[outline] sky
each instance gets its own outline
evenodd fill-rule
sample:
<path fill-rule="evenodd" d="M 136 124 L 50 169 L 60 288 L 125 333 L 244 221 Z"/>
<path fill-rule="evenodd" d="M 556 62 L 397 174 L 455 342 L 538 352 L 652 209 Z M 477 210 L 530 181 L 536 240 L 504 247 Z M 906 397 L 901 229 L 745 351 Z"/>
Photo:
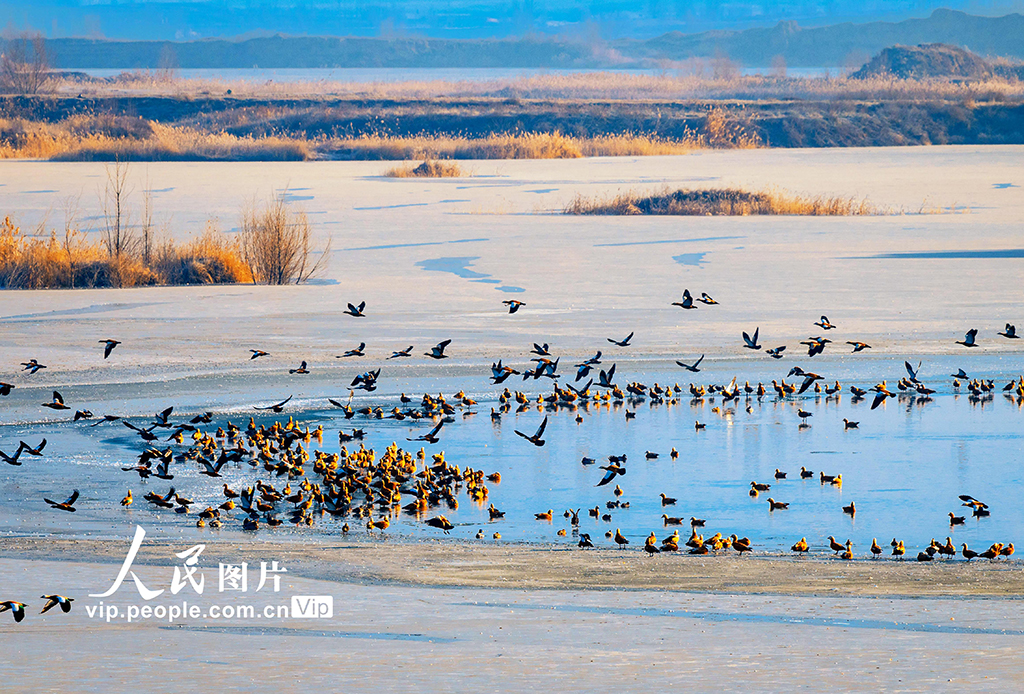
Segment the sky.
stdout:
<path fill-rule="evenodd" d="M 541 34 L 610 39 L 652 37 L 672 30 L 686 33 L 773 25 L 781 21 L 795 21 L 802 26 L 818 26 L 848 21 L 897 20 L 925 16 L 943 7 L 989 16 L 1024 11 L 1024 0 L 592 0 L 249 0 L 0 0 L 0 24 L 6 32 L 36 30 L 50 37 L 181 40 L 270 34 L 346 36 L 412 36 L 442 38 L 502 37 Z"/>

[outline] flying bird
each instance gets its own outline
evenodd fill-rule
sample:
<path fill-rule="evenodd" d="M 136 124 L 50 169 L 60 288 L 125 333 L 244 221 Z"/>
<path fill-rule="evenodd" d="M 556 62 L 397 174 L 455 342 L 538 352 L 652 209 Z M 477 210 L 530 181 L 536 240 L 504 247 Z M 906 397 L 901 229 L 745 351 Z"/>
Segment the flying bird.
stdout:
<path fill-rule="evenodd" d="M 391 356 L 386 359 L 391 359 L 405 357 L 412 357 L 411 352 L 414 347 L 415 346 L 411 345 L 404 350 L 398 351 L 393 352 Z"/>
<path fill-rule="evenodd" d="M 20 623 L 25 618 L 25 609 L 27 605 L 23 603 L 11 600 L 9 601 L 0 602 L 0 613 L 11 611 L 16 623 Z"/>
<path fill-rule="evenodd" d="M 960 341 L 956 341 L 956 344 L 960 344 L 964 346 L 969 348 L 977 346 L 976 342 L 976 338 L 978 331 L 976 328 L 972 328 L 965 333 L 964 340 Z"/>
<path fill-rule="evenodd" d="M 631 340 L 634 335 L 634 332 L 632 332 L 620 341 L 610 338 L 606 338 L 609 342 L 618 346 L 623 347 L 629 346 Z"/>
<path fill-rule="evenodd" d="M 822 315 L 819 321 L 813 324 L 818 326 L 825 330 L 835 329 L 837 327 L 833 324 L 832 324 L 826 316 Z"/>
<path fill-rule="evenodd" d="M 121 342 L 116 340 L 110 339 L 100 340 L 99 343 L 104 344 L 104 359 L 108 358 L 110 354 L 116 346 L 122 344 Z"/>
<path fill-rule="evenodd" d="M 365 342 L 361 342 L 357 348 L 351 349 L 347 351 L 341 356 L 336 356 L 336 358 L 359 357 L 365 356 L 365 352 L 364 352 L 366 344 Z"/>
<path fill-rule="evenodd" d="M 1018 339 L 1020 336 L 1016 334 L 1016 330 L 1015 325 L 1008 323 L 1005 324 L 1004 332 L 999 332 L 997 334 L 1006 338 L 1013 339 Z"/>
<path fill-rule="evenodd" d="M 269 353 L 265 351 L 257 349 L 250 349 L 251 355 L 250 360 L 256 359 L 260 357 L 269 356 Z"/>
<path fill-rule="evenodd" d="M 757 344 L 758 340 L 759 330 L 759 326 L 755 331 L 752 339 L 746 332 L 742 332 L 742 336 L 745 343 L 744 347 L 749 349 L 758 350 L 758 352 L 761 348 L 761 345 Z"/>
<path fill-rule="evenodd" d="M 548 420 L 546 415 L 535 434 L 531 436 L 514 429 L 514 433 L 529 441 L 533 444 L 538 447 L 545 445 L 545 441 L 541 438 L 546 428 Z"/>
<path fill-rule="evenodd" d="M 719 303 L 711 297 L 706 293 L 702 292 L 699 301 L 707 305 L 716 305 Z"/>
<path fill-rule="evenodd" d="M 435 445 L 440 440 L 436 437 L 445 422 L 442 420 L 428 433 L 415 438 L 408 438 L 409 441 L 425 441 Z"/>
<path fill-rule="evenodd" d="M 307 363 L 306 361 L 302 361 L 299 367 L 294 369 L 289 369 L 289 374 L 299 374 L 301 375 L 308 374 Z"/>
<path fill-rule="evenodd" d="M 869 349 L 872 347 L 864 342 L 852 341 L 848 341 L 845 343 L 853 346 L 853 353 L 859 352 L 865 349 Z"/>
<path fill-rule="evenodd" d="M 767 349 L 765 350 L 768 355 L 775 359 L 780 359 L 784 357 L 783 353 L 786 349 L 785 345 L 772 349 Z"/>
<path fill-rule="evenodd" d="M 700 370 L 699 365 L 703 360 L 705 355 L 702 355 L 696 362 L 691 365 L 680 361 L 676 360 L 676 364 L 681 367 L 693 373 L 698 373 Z"/>
<path fill-rule="evenodd" d="M 79 492 L 76 488 L 72 493 L 64 502 L 56 502 L 44 497 L 44 501 L 51 506 L 51 508 L 58 510 L 62 510 L 70 512 L 75 512 L 74 503 L 79 497 Z"/>
<path fill-rule="evenodd" d="M 64 613 L 70 612 L 72 608 L 71 604 L 75 599 L 63 596 L 54 594 L 55 595 L 44 595 L 40 598 L 48 600 L 39 614 L 45 613 L 49 610 L 58 605 Z"/>
<path fill-rule="evenodd" d="M 449 339 L 439 343 L 432 348 L 430 352 L 423 354 L 426 356 L 436 359 L 443 359 L 448 357 L 444 353 L 445 348 L 451 343 L 451 339 Z"/>
<path fill-rule="evenodd" d="M 521 307 L 526 305 L 525 303 L 517 300 L 506 300 L 501 303 L 507 306 L 509 314 L 513 314 L 517 312 Z"/>
<path fill-rule="evenodd" d="M 16 386 L 4 382 L 0 382 L 0 396 L 8 396 L 11 392 Z"/>
<path fill-rule="evenodd" d="M 684 309 L 694 309 L 698 308 L 694 304 L 694 300 L 690 293 L 688 289 L 684 289 L 682 300 L 677 302 L 673 302 L 672 305 L 680 307 Z"/>
<path fill-rule="evenodd" d="M 288 403 L 292 399 L 293 395 L 291 395 L 283 401 L 269 406 L 263 407 L 254 406 L 254 409 L 258 410 L 267 411 L 272 411 L 276 413 L 280 413 L 283 411 L 284 405 Z"/>
<path fill-rule="evenodd" d="M 343 313 L 356 317 L 365 317 L 364 310 L 366 305 L 366 301 L 362 301 L 358 306 L 354 306 L 351 302 L 347 304 L 347 310 Z"/>
<path fill-rule="evenodd" d="M 52 391 L 52 401 L 48 403 L 43 403 L 42 406 L 55 410 L 67 410 L 71 408 L 64 404 L 64 399 L 58 391 Z"/>
<path fill-rule="evenodd" d="M 23 371 L 29 371 L 30 374 L 34 374 L 41 369 L 47 368 L 46 366 L 41 364 L 35 359 L 31 359 L 27 362 L 22 363 L 20 364 L 24 367 Z"/>

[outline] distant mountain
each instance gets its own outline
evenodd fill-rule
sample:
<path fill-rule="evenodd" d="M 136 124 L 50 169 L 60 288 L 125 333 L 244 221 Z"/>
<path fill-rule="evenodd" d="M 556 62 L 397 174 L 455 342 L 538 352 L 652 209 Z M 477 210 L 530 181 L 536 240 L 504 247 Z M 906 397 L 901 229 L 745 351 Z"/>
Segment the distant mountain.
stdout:
<path fill-rule="evenodd" d="M 883 48 L 897 44 L 910 45 L 941 43 L 967 48 L 980 55 L 1024 58 L 1024 15 L 1014 13 L 996 18 L 976 16 L 957 11 L 935 10 L 928 18 L 889 23 L 844 24 L 815 28 L 802 29 L 793 22 L 782 22 L 771 28 L 746 30 L 735 32 L 711 32 L 689 35 L 672 32 L 621 50 L 632 57 L 653 60 L 682 60 L 695 57 L 726 56 L 745 66 L 770 66 L 780 58 L 790 67 L 858 66 Z"/>
<path fill-rule="evenodd" d="M 926 44 L 919 46 L 895 46 L 884 49 L 859 70 L 850 75 L 856 79 L 891 76 L 903 78 L 956 77 L 974 79 L 985 79 L 993 76 L 993 69 L 986 61 L 976 54 L 961 48 L 944 44 Z"/>
<path fill-rule="evenodd" d="M 983 56 L 1024 58 L 1024 16 L 1017 13 L 995 18 L 975 16 L 952 10 L 936 10 L 930 17 L 890 23 L 845 24 L 805 29 L 790 21 L 768 28 L 686 34 L 672 32 L 647 40 L 600 42 L 546 38 L 448 40 L 402 38 L 390 39 L 269 36 L 245 40 L 157 41 L 116 41 L 81 39 L 53 39 L 46 42 L 52 64 L 59 68 L 157 69 L 163 67 L 199 68 L 424 67 L 590 68 L 667 66 L 688 59 L 726 57 L 744 66 L 765 67 L 783 62 L 789 67 L 858 67 L 882 49 L 893 45 L 944 44 L 965 48 Z"/>

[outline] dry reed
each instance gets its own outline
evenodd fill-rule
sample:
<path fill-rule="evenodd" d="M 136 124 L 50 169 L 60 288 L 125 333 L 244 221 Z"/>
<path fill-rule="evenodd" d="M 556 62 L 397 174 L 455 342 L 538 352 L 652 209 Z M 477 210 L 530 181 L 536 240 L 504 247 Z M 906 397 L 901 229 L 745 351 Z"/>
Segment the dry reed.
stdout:
<path fill-rule="evenodd" d="M 864 200 L 834 196 L 796 196 L 773 190 L 752 192 L 736 189 L 715 189 L 666 191 L 648 195 L 632 191 L 611 197 L 589 197 L 578 195 L 563 209 L 564 214 L 579 215 L 664 215 L 709 216 L 785 215 L 830 216 L 869 215 L 881 212 Z"/>
<path fill-rule="evenodd" d="M 383 175 L 387 177 L 402 178 L 430 177 L 435 178 L 457 178 L 465 175 L 461 167 L 457 163 L 428 159 L 416 166 L 410 164 L 389 169 Z"/>
<path fill-rule="evenodd" d="M 179 284 L 205 284 L 251 282 L 253 277 L 242 260 L 237 242 L 218 232 L 210 225 L 201 237 L 180 245 L 167 241 L 158 250 L 148 264 L 133 254 L 113 255 L 100 243 L 89 243 L 80 233 L 71 233 L 62 240 L 53 232 L 43 238 L 25 236 L 20 228 L 7 216 L 0 225 L 0 287 L 7 289 L 122 287 Z"/>

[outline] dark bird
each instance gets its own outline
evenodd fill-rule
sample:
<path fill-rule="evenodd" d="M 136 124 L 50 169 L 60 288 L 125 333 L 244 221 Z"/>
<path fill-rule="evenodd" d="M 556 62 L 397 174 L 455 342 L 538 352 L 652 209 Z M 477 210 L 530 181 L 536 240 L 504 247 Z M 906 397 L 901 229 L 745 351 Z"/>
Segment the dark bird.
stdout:
<path fill-rule="evenodd" d="M 784 356 L 783 352 L 787 349 L 785 345 L 772 349 L 765 349 L 766 353 L 773 358 L 780 359 Z"/>
<path fill-rule="evenodd" d="M 71 603 L 75 600 L 74 599 L 54 594 L 55 595 L 44 595 L 40 598 L 47 600 L 47 601 L 39 614 L 45 613 L 55 606 L 60 605 L 61 610 L 65 613 L 70 612 L 72 607 Z"/>
<path fill-rule="evenodd" d="M 509 314 L 513 314 L 517 312 L 521 307 L 526 305 L 525 303 L 517 300 L 506 300 L 501 303 L 507 306 Z"/>
<path fill-rule="evenodd" d="M 412 357 L 411 352 L 414 347 L 415 346 L 411 345 L 404 350 L 400 351 L 396 351 L 389 357 L 386 359 L 391 359 L 405 357 Z"/>
<path fill-rule="evenodd" d="M 81 410 L 77 410 L 74 416 L 73 421 L 78 421 L 81 419 L 89 419 L 93 417 L 93 414 L 90 410 L 85 409 Z"/>
<path fill-rule="evenodd" d="M 256 349 L 250 349 L 251 355 L 250 360 L 256 359 L 260 357 L 269 356 L 269 353 L 265 351 Z"/>
<path fill-rule="evenodd" d="M 64 404 L 64 399 L 58 391 L 53 391 L 52 396 L 52 401 L 48 403 L 43 403 L 42 406 L 55 410 L 67 410 L 71 408 Z"/>
<path fill-rule="evenodd" d="M 919 365 L 915 368 L 909 361 L 905 361 L 904 364 L 911 381 L 918 382 L 917 375 L 923 362 L 919 361 Z"/>
<path fill-rule="evenodd" d="M 550 356 L 549 345 L 548 343 L 539 344 L 537 343 L 533 343 L 533 348 L 529 353 L 536 354 L 542 356 Z"/>
<path fill-rule="evenodd" d="M 23 451 L 34 456 L 41 457 L 44 449 L 47 443 L 47 439 L 43 438 L 38 446 L 34 448 L 32 447 L 24 441 L 19 441 L 19 451 Z"/>
<path fill-rule="evenodd" d="M 966 374 L 962 368 L 959 368 L 957 374 L 952 374 L 950 377 L 957 379 L 967 380 L 970 377 Z"/>
<path fill-rule="evenodd" d="M 744 347 L 750 349 L 759 351 L 761 349 L 761 345 L 757 344 L 759 333 L 759 326 L 755 331 L 752 339 L 746 332 L 741 333 L 744 341 Z"/>
<path fill-rule="evenodd" d="M 1004 332 L 999 332 L 998 335 L 1011 339 L 1018 339 L 1020 336 L 1016 334 L 1016 330 L 1015 325 L 1008 323 L 1005 324 Z"/>
<path fill-rule="evenodd" d="M 24 619 L 26 604 L 11 600 L 13 601 L 8 601 L 0 602 L 0 613 L 11 611 L 16 623 L 20 623 Z"/>
<path fill-rule="evenodd" d="M 702 292 L 699 301 L 707 305 L 717 305 L 719 302 L 716 301 L 710 296 L 706 293 Z"/>
<path fill-rule="evenodd" d="M 964 340 L 960 341 L 956 341 L 956 344 L 960 344 L 964 346 L 969 348 L 977 346 L 976 339 L 978 329 L 969 329 L 965 334 Z"/>
<path fill-rule="evenodd" d="M 702 355 L 696 362 L 691 365 L 685 363 L 677 360 L 676 363 L 679 366 L 693 373 L 697 373 L 701 370 L 698 367 L 703 360 L 705 355 Z"/>
<path fill-rule="evenodd" d="M 342 355 L 335 357 L 337 358 L 360 357 L 365 356 L 365 352 L 364 352 L 366 344 L 365 342 L 361 342 L 357 348 L 351 349 L 347 351 Z"/>
<path fill-rule="evenodd" d="M 596 386 L 610 389 L 615 387 L 613 380 L 616 366 L 614 363 L 606 373 L 603 369 L 599 373 L 599 382 Z"/>
<path fill-rule="evenodd" d="M 15 387 L 14 385 L 8 383 L 0 382 L 0 396 L 8 396 Z"/>
<path fill-rule="evenodd" d="M 965 524 L 965 517 L 961 516 L 955 516 L 953 512 L 948 512 L 949 519 L 950 526 L 961 525 Z"/>
<path fill-rule="evenodd" d="M 439 343 L 432 348 L 430 352 L 423 354 L 426 356 L 436 359 L 448 358 L 444 353 L 445 348 L 451 343 L 451 339 L 448 339 Z"/>
<path fill-rule="evenodd" d="M 673 302 L 672 305 L 680 307 L 684 309 L 694 309 L 698 308 L 694 304 L 694 300 L 688 289 L 684 289 L 681 301 Z"/>
<path fill-rule="evenodd" d="M 849 420 L 845 418 L 843 419 L 844 425 L 844 429 L 855 429 L 859 427 L 859 422 Z"/>
<path fill-rule="evenodd" d="M 612 338 L 607 338 L 608 341 L 613 344 L 618 346 L 623 347 L 629 346 L 631 340 L 634 335 L 634 332 L 632 332 L 621 340 L 616 340 Z"/>
<path fill-rule="evenodd" d="M 546 428 L 548 420 L 546 415 L 536 432 L 536 433 L 530 436 L 518 430 L 514 430 L 514 433 L 527 440 L 536 446 L 540 447 L 544 445 L 545 441 L 541 438 Z"/>
<path fill-rule="evenodd" d="M 299 374 L 301 375 L 308 374 L 307 363 L 306 361 L 302 361 L 299 367 L 294 369 L 289 369 L 289 374 Z"/>
<path fill-rule="evenodd" d="M 813 413 L 806 411 L 802 409 L 798 409 L 797 415 L 801 418 L 802 422 L 806 422 L 807 419 L 813 416 Z"/>
<path fill-rule="evenodd" d="M 280 413 L 283 411 L 284 405 L 288 403 L 292 399 L 293 395 L 291 395 L 283 401 L 269 406 L 263 407 L 254 406 L 254 409 L 264 411 L 272 411 L 276 413 Z"/>
<path fill-rule="evenodd" d="M 830 322 L 827 316 L 822 315 L 819 321 L 813 324 L 825 330 L 835 329 L 837 327 Z"/>
<path fill-rule="evenodd" d="M 104 352 L 104 359 L 108 358 L 110 354 L 117 345 L 122 344 L 120 341 L 109 339 L 101 340 L 98 342 L 105 345 Z"/>
<path fill-rule="evenodd" d="M 593 548 L 594 545 L 589 534 L 587 533 L 580 533 L 578 545 L 581 548 Z"/>
<path fill-rule="evenodd" d="M 600 469 L 607 471 L 602 479 L 596 486 L 604 486 L 608 484 L 616 478 L 616 476 L 625 475 L 626 471 L 625 467 L 618 463 L 613 463 L 607 466 L 600 466 Z"/>
<path fill-rule="evenodd" d="M 70 512 L 75 512 L 74 504 L 79 497 L 79 492 L 76 488 L 72 493 L 64 502 L 56 502 L 44 497 L 44 502 L 50 505 L 52 509 L 62 510 Z"/>
<path fill-rule="evenodd" d="M 409 441 L 424 441 L 435 445 L 439 440 L 437 436 L 445 421 L 441 420 L 430 432 L 415 438 L 408 438 Z"/>
<path fill-rule="evenodd" d="M 13 455 L 9 455 L 0 450 L 0 459 L 9 464 L 13 466 L 21 466 L 22 464 L 19 460 L 21 454 L 24 448 L 19 447 Z"/>
<path fill-rule="evenodd" d="M 356 317 L 365 317 L 364 310 L 366 305 L 366 301 L 362 301 L 358 306 L 354 306 L 351 302 L 347 304 L 347 310 L 343 313 Z"/>
<path fill-rule="evenodd" d="M 853 346 L 853 353 L 859 352 L 865 349 L 870 349 L 871 346 L 863 342 L 852 341 L 848 341 L 845 343 Z"/>
<path fill-rule="evenodd" d="M 31 374 L 35 373 L 41 369 L 47 368 L 46 366 L 41 364 L 35 359 L 30 359 L 29 361 L 21 364 L 24 368 L 23 370 L 27 371 Z"/>

